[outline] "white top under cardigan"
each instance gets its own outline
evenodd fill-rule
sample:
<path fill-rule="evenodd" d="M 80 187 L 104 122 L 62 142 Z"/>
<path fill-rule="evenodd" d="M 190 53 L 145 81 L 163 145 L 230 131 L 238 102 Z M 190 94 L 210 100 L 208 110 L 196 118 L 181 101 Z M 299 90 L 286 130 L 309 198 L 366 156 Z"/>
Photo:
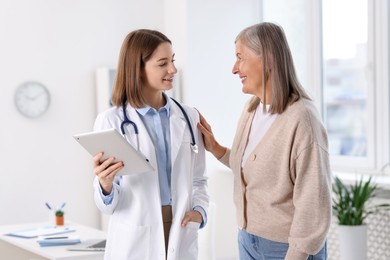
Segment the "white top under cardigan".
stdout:
<path fill-rule="evenodd" d="M 261 102 L 257 107 L 255 113 L 251 126 L 247 145 L 245 150 L 242 161 L 242 168 L 245 164 L 250 155 L 258 144 L 259 144 L 263 137 L 270 127 L 276 118 L 277 114 L 272 114 L 268 112 L 271 105 L 266 105 L 266 112 L 263 111 L 263 105 Z"/>

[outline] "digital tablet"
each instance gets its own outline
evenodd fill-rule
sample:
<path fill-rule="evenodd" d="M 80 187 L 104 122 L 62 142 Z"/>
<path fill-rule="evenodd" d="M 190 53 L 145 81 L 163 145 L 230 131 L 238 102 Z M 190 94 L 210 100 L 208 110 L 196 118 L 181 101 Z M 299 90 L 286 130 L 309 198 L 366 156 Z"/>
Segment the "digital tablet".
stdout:
<path fill-rule="evenodd" d="M 100 152 L 104 153 L 102 160 L 103 161 L 109 157 L 115 157 L 117 161 L 122 161 L 124 164 L 124 168 L 120 170 L 117 174 L 117 176 L 138 173 L 146 172 L 154 170 L 154 169 L 147 159 L 143 154 L 139 152 L 130 144 L 127 141 L 116 129 L 113 128 L 104 130 L 77 134 L 73 136 L 77 142 L 81 145 L 93 156 L 94 156 Z"/>

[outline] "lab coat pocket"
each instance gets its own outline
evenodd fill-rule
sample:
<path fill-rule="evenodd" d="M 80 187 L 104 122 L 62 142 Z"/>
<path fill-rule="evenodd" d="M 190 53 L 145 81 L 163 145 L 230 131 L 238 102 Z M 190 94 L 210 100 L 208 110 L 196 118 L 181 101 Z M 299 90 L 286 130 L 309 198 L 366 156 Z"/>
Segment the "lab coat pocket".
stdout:
<path fill-rule="evenodd" d="M 180 259 L 192 260 L 192 259 L 196 260 L 198 255 L 198 232 L 200 225 L 200 223 L 194 222 L 188 222 L 187 226 L 183 228 L 182 229 L 182 238 L 180 254 Z"/>
<path fill-rule="evenodd" d="M 111 230 L 109 238 L 107 242 L 109 243 L 108 248 L 110 257 L 108 259 L 144 260 L 149 259 L 150 239 L 150 226 L 128 226 L 120 224 L 116 224 Z"/>

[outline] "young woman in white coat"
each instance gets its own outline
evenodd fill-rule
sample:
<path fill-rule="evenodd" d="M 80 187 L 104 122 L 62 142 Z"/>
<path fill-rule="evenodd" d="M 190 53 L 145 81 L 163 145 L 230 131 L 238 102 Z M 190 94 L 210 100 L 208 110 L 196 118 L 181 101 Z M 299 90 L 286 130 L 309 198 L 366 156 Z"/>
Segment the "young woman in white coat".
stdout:
<path fill-rule="evenodd" d="M 171 89 L 174 76 L 177 71 L 175 65 L 171 42 L 166 36 L 157 31 L 142 29 L 129 33 L 122 44 L 112 95 L 113 107 L 98 115 L 93 130 L 115 128 L 124 135 L 127 141 L 147 157 L 155 170 L 149 172 L 117 176 L 117 173 L 123 169 L 123 162 L 117 162 L 113 156 L 101 162 L 103 154 L 99 153 L 93 158 L 95 178 L 94 182 L 96 206 L 104 213 L 111 215 L 108 230 L 105 259 L 120 260 L 166 259 L 171 260 L 180 260 L 197 259 L 197 246 L 198 230 L 206 224 L 209 197 L 207 191 L 207 179 L 205 169 L 205 152 L 201 134 L 196 127 L 200 117 L 194 109 L 180 104 L 166 95 L 163 91 Z"/>

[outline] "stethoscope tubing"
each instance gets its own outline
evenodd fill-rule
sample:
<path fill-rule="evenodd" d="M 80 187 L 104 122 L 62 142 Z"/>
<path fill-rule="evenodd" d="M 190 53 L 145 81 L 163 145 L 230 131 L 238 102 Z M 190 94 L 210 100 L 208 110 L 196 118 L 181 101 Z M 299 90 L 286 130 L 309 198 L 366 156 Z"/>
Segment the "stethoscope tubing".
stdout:
<path fill-rule="evenodd" d="M 137 135 L 137 148 L 139 151 L 139 140 L 138 136 L 139 132 L 136 123 L 129 119 L 127 115 L 126 108 L 126 101 L 124 101 L 122 106 L 123 112 L 123 121 L 120 126 L 121 130 L 121 132 L 125 137 L 125 129 L 124 129 L 126 124 L 130 124 L 133 126 L 135 134 Z M 191 136 L 191 149 L 196 153 L 198 153 L 198 146 L 196 145 L 194 133 L 191 124 L 190 120 L 187 114 L 184 109 L 179 102 L 174 99 L 170 97 L 173 102 L 178 106 L 183 114 L 188 125 Z"/>

